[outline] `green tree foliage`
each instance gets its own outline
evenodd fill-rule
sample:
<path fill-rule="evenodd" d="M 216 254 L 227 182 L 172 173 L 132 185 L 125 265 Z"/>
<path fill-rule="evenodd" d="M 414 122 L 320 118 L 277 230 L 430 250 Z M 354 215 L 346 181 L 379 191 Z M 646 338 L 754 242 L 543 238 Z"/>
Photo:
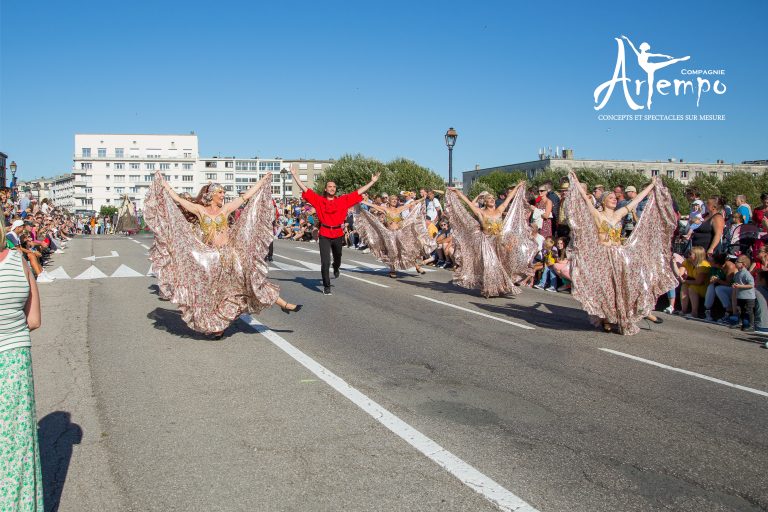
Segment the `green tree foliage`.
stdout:
<path fill-rule="evenodd" d="M 443 178 L 435 172 L 417 164 L 416 162 L 404 158 L 400 158 L 391 161 L 386 164 L 387 169 L 393 173 L 398 188 L 397 192 L 408 190 L 409 191 L 416 191 L 420 188 L 444 190 L 445 186 Z"/>
<path fill-rule="evenodd" d="M 327 182 L 332 181 L 336 183 L 339 193 L 348 193 L 364 185 L 369 182 L 373 174 L 381 173 L 380 180 L 369 190 L 369 194 L 376 195 L 385 192 L 390 194 L 399 192 L 395 174 L 378 160 L 365 157 L 361 154 L 353 155 L 347 154 L 335 161 L 317 180 L 315 186 L 315 192 L 322 193 Z"/>
<path fill-rule="evenodd" d="M 106 216 L 110 217 L 117 213 L 118 209 L 117 207 L 113 206 L 104 205 L 100 207 L 100 212 L 99 212 L 101 216 Z"/>
<path fill-rule="evenodd" d="M 685 193 L 687 186 L 681 182 L 674 178 L 662 177 L 662 181 L 667 188 L 678 207 L 679 211 L 688 213 L 691 210 Z"/>
<path fill-rule="evenodd" d="M 696 177 L 688 183 L 688 189 L 696 190 L 705 199 L 712 195 L 719 195 L 720 193 L 719 187 L 721 182 L 718 178 L 707 175 L 701 175 Z"/>
<path fill-rule="evenodd" d="M 474 182 L 470 188 L 468 196 L 471 199 L 483 192 L 489 192 L 487 193 L 497 194 L 497 191 L 493 189 L 486 183 L 479 179 Z"/>
<path fill-rule="evenodd" d="M 747 202 L 754 207 L 759 204 L 759 196 L 762 191 L 758 188 L 759 184 L 759 180 L 750 173 L 744 172 L 734 172 L 719 182 L 719 186 L 720 194 L 724 196 L 725 201 L 730 204 L 735 205 L 735 196 L 742 194 L 747 196 Z"/>
<path fill-rule="evenodd" d="M 526 180 L 526 174 L 522 171 L 502 172 L 504 171 L 495 171 L 480 177 L 475 183 L 481 182 L 487 187 L 487 191 L 497 195 L 502 192 L 514 187 L 521 181 Z"/>

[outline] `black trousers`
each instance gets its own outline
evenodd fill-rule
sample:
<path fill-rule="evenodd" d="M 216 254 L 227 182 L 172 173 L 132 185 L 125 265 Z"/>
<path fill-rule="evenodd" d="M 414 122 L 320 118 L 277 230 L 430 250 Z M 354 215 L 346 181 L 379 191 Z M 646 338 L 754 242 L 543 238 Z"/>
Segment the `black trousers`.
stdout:
<path fill-rule="evenodd" d="M 329 270 L 331 263 L 331 253 L 333 257 L 333 267 L 334 271 L 338 270 L 341 264 L 342 246 L 344 241 L 344 237 L 331 238 L 319 236 L 319 246 L 321 261 L 321 271 L 324 288 L 330 287 L 330 274 Z"/>
<path fill-rule="evenodd" d="M 755 329 L 755 307 L 756 299 L 737 299 L 737 304 L 739 316 L 740 321 L 742 326 L 745 318 L 749 320 L 749 327 Z"/>

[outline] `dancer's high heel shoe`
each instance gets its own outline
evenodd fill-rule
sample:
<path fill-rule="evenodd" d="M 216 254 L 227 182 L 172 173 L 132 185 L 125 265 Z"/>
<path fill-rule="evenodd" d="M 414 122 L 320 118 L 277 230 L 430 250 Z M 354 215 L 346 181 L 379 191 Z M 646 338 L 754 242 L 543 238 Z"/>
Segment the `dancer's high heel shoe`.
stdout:
<path fill-rule="evenodd" d="M 289 314 L 292 312 L 298 312 L 302 309 L 303 305 L 299 304 L 296 304 L 292 309 L 281 305 L 281 309 L 284 313 Z"/>
<path fill-rule="evenodd" d="M 612 331 L 612 328 L 610 323 L 604 322 L 603 324 L 603 328 L 604 332 L 609 333 Z"/>

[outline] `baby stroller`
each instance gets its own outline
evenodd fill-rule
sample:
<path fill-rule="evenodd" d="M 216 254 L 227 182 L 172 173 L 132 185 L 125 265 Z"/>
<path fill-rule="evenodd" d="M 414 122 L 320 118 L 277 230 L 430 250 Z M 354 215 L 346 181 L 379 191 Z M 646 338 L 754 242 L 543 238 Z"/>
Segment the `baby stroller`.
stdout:
<path fill-rule="evenodd" d="M 726 252 L 730 255 L 746 255 L 752 258 L 753 252 L 753 247 L 756 241 L 761 240 L 765 234 L 760 232 L 758 226 L 751 224 L 742 224 L 729 227 L 730 231 L 726 230 L 723 234 L 723 239 L 727 241 Z"/>

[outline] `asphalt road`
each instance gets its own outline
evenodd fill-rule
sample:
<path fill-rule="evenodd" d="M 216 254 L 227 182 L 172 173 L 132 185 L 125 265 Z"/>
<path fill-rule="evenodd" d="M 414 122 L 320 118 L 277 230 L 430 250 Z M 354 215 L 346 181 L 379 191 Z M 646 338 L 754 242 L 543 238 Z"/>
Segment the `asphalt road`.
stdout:
<path fill-rule="evenodd" d="M 266 326 L 264 336 L 242 321 L 232 326 L 221 341 L 210 340 L 187 329 L 173 305 L 158 299 L 145 254 L 152 238 L 140 236 L 133 240 L 117 237 L 75 240 L 47 269 L 74 278 L 41 285 L 45 325 L 32 338 L 48 509 L 67 511 L 442 510 L 499 510 L 499 506 L 479 492 L 495 481 L 504 492 L 541 511 L 768 511 L 768 351 L 760 348 L 759 337 L 700 322 L 665 316 L 663 326 L 645 324 L 639 335 L 628 337 L 597 332 L 571 296 L 530 289 L 515 298 L 487 299 L 450 285 L 451 272 L 439 270 L 420 276 L 412 272 L 391 280 L 369 255 L 345 249 L 343 260 L 347 266 L 328 297 L 321 294 L 317 245 L 277 241 L 273 277 L 285 299 L 305 305 L 299 314 L 285 315 L 276 307 L 254 318 Z M 460 479 L 383 425 L 380 412 L 368 413 L 282 349 L 299 351 L 324 368 L 364 395 L 363 404 L 375 403 L 486 479 L 472 487 L 475 477 Z"/>

